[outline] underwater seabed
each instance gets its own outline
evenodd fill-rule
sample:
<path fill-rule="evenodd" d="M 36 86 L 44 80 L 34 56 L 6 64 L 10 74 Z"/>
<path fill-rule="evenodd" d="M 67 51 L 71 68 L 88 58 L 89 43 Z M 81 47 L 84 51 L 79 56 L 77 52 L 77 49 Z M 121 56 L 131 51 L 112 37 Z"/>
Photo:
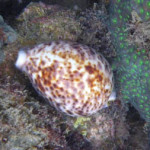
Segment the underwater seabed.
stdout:
<path fill-rule="evenodd" d="M 146 1 L 142 2 L 133 0 L 132 4 L 131 1 L 112 0 L 110 5 L 109 1 L 100 2 L 83 11 L 80 7 L 71 9 L 56 5 L 49 5 L 42 3 L 30 3 L 13 21 L 12 25 L 13 29 L 5 23 L 0 24 L 0 54 L 3 54 L 3 58 L 0 57 L 0 150 L 48 150 L 52 149 L 67 150 L 135 150 L 133 149 L 146 150 L 148 147 L 148 136 L 149 126 L 148 122 L 149 106 L 148 99 L 145 99 L 149 90 L 149 82 L 147 83 L 149 75 L 147 71 L 149 67 L 149 61 L 150 37 L 145 33 L 149 33 L 149 19 L 148 12 L 150 4 Z M 33 45 L 58 39 L 74 41 L 85 44 L 92 47 L 105 56 L 112 66 L 114 70 L 116 93 L 117 91 L 117 100 L 109 103 L 109 107 L 103 109 L 94 115 L 87 117 L 70 117 L 57 111 L 46 101 L 41 97 L 37 93 L 33 88 L 27 76 L 15 68 L 15 63 L 18 53 L 21 48 L 33 46 Z M 132 45 L 137 45 L 139 51 L 128 51 L 126 42 L 128 42 Z M 142 7 L 147 11 L 141 15 L 137 10 L 143 10 Z M 144 97 L 140 98 L 144 89 L 145 90 Z M 108 21 L 110 11 L 112 19 Z M 145 116 L 147 117 L 143 119 L 139 116 Z M 108 13 L 109 4 L 111 8 Z M 136 93 L 137 98 L 133 97 Z M 124 27 L 125 23 L 128 28 Z M 132 9 L 136 10 L 133 13 Z M 146 14 L 147 18 L 144 17 Z M 122 9 L 122 7 L 127 9 Z"/>

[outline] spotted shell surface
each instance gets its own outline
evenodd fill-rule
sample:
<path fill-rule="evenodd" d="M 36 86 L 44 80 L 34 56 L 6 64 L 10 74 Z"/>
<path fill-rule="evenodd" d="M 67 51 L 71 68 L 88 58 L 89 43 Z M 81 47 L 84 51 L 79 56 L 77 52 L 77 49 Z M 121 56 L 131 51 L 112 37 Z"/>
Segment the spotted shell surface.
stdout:
<path fill-rule="evenodd" d="M 45 98 L 57 109 L 69 115 L 74 116 L 87 116 L 92 114 L 103 108 L 107 103 L 112 92 L 113 88 L 113 74 L 111 70 L 110 66 L 106 60 L 101 54 L 97 54 L 95 50 L 84 45 L 71 42 L 57 41 L 46 44 L 41 44 L 27 50 L 21 50 L 18 55 L 18 58 L 16 62 L 16 67 L 23 71 L 27 74 L 31 81 L 35 89 Z"/>

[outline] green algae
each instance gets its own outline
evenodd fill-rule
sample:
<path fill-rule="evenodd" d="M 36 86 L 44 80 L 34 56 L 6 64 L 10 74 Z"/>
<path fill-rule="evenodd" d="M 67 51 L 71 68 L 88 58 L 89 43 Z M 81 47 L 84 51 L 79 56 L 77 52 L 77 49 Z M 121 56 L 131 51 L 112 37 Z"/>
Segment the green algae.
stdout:
<path fill-rule="evenodd" d="M 143 118 L 148 122 L 150 122 L 150 78 L 149 80 L 150 74 L 150 66 L 149 59 L 147 56 L 146 50 L 144 49 L 138 49 L 136 45 L 129 44 L 127 41 L 128 37 L 128 33 L 129 34 L 127 30 L 129 22 L 132 21 L 131 12 L 135 11 L 144 23 L 150 19 L 149 11 L 150 13 L 149 1 L 147 0 L 144 1 L 140 0 L 135 0 L 131 1 L 129 0 L 125 1 L 121 0 L 112 0 L 110 6 L 109 13 L 110 15 L 109 20 L 108 27 L 112 35 L 112 41 L 116 49 L 117 56 L 114 62 L 114 64 L 116 71 L 116 87 L 119 92 L 123 102 L 126 103 L 130 102 L 139 112 L 142 118 Z"/>

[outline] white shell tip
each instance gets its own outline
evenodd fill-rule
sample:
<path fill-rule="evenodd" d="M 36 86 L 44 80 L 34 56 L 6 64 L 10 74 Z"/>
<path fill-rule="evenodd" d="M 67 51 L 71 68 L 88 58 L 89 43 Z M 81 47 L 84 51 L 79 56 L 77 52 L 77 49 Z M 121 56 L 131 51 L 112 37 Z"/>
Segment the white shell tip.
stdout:
<path fill-rule="evenodd" d="M 25 52 L 22 50 L 20 51 L 19 51 L 17 60 L 15 64 L 16 67 L 20 69 L 22 68 L 25 63 L 26 59 L 26 55 L 27 56 Z"/>
<path fill-rule="evenodd" d="M 110 96 L 108 101 L 115 101 L 116 99 L 116 92 L 114 91 L 113 90 Z"/>

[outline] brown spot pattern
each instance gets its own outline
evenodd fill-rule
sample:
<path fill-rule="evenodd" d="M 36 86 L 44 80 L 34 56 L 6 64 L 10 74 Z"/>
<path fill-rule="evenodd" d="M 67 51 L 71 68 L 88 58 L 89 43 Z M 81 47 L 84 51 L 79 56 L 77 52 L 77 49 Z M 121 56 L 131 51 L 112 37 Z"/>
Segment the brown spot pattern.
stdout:
<path fill-rule="evenodd" d="M 91 66 L 85 66 L 86 71 L 90 73 L 88 74 L 92 74 L 97 70 L 95 69 Z"/>
<path fill-rule="evenodd" d="M 112 77 L 112 73 L 110 67 L 108 63 L 102 55 L 96 55 L 93 49 L 87 47 L 83 45 L 75 43 L 58 41 L 60 42 L 53 42 L 42 47 L 35 51 L 36 48 L 29 51 L 29 55 L 30 59 L 26 66 L 28 74 L 36 89 L 40 91 L 41 95 L 48 99 L 52 104 L 54 106 L 58 109 L 70 115 L 75 116 L 83 116 L 90 115 L 100 110 L 107 101 L 112 91 L 112 87 L 113 85 L 111 77 Z M 44 60 L 41 59 L 44 57 L 35 57 L 39 52 L 42 56 L 45 53 L 47 53 Z M 76 62 L 76 66 L 72 66 L 69 60 L 73 60 Z M 106 84 L 110 84 L 110 89 L 105 89 Z M 55 60 L 54 57 L 50 57 L 50 55 L 57 56 Z M 34 55 L 32 58 L 32 52 L 34 49 Z M 47 50 L 44 50 L 45 46 L 47 46 Z M 51 63 L 48 67 L 47 62 Z M 62 58 L 57 60 L 57 57 Z M 52 48 L 48 49 L 48 46 Z M 39 64 L 36 64 L 38 60 Z M 63 59 L 64 61 L 59 62 Z M 34 79 L 32 79 L 34 74 Z M 53 47 L 50 46 L 53 44 Z M 68 51 L 68 47 L 70 48 Z"/>

